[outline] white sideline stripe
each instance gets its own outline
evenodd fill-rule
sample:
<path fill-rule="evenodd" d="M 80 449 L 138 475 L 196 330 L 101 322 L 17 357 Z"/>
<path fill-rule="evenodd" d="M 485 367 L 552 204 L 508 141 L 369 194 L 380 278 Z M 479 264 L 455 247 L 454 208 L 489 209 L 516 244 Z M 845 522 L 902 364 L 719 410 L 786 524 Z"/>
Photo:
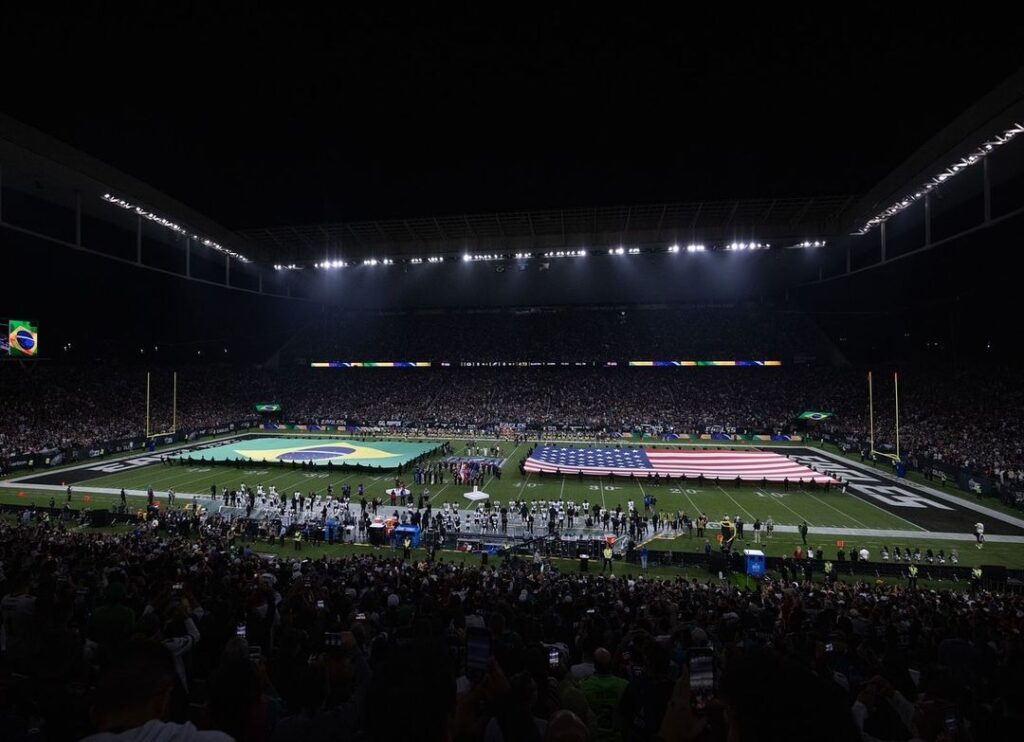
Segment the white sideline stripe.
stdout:
<path fill-rule="evenodd" d="M 976 542 L 973 533 L 916 531 L 883 529 L 870 529 L 827 527 L 818 526 L 811 529 L 808 536 L 812 539 L 820 535 L 832 535 L 852 537 L 882 538 L 896 541 L 903 539 L 919 541 L 928 539 L 972 542 Z M 58 494 L 61 488 L 48 485 L 28 484 L 18 484 L 7 482 L 0 482 L 0 488 L 40 491 L 51 490 Z M 985 534 L 986 543 L 999 543 L 1024 544 L 1024 536 Z M 74 487 L 74 493 L 119 495 L 120 490 L 115 488 L 90 487 Z M 798 527 L 791 525 L 775 525 L 775 531 L 782 533 L 798 533 Z M 179 492 L 175 497 L 184 498 L 196 497 L 208 499 L 208 493 L 193 493 Z M 146 490 L 126 489 L 126 494 L 135 497 L 147 497 Z"/>

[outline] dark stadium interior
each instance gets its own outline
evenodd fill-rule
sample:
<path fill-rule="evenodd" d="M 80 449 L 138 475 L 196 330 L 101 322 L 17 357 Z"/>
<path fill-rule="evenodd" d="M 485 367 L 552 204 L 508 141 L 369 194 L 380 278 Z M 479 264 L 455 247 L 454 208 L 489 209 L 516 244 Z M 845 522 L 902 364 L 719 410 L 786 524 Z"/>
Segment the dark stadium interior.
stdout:
<path fill-rule="evenodd" d="M 449 742 L 743 742 L 777 740 L 977 742 L 1019 737 L 1024 697 L 1024 387 L 1018 251 L 1024 242 L 1024 31 L 1011 21 L 932 9 L 686 9 L 679 19 L 647 9 L 438 9 L 172 7 L 115 17 L 105 9 L 47 11 L 25 4 L 2 11 L 0 121 L 0 740 L 12 742 L 434 740 Z"/>

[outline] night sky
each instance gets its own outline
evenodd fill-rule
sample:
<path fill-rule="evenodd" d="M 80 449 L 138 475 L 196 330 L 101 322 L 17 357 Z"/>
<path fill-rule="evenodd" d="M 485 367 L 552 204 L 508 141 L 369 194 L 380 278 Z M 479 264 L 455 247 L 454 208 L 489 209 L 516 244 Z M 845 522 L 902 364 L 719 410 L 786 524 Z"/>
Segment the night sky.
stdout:
<path fill-rule="evenodd" d="M 106 161 L 233 228 L 374 218 L 699 199 L 857 193 L 867 190 L 925 141 L 1024 63 L 1024 35 L 1016 24 L 970 23 L 922 6 L 920 18 L 897 19 L 881 6 L 843 6 L 844 17 L 796 11 L 749 16 L 736 4 L 700 16 L 596 15 L 592 8 L 530 10 L 516 6 L 507 16 L 443 16 L 429 11 L 368 17 L 341 11 L 322 16 L 184 13 L 173 9 L 165 19 L 29 18 L 21 8 L 3 11 L 3 111 Z"/>

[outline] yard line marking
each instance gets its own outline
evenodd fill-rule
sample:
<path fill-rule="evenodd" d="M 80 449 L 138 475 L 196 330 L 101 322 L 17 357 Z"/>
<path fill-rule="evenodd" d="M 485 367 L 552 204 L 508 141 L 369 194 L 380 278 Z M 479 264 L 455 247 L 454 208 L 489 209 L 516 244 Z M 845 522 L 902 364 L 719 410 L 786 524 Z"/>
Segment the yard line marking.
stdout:
<path fill-rule="evenodd" d="M 530 471 L 520 485 L 518 494 L 517 499 L 521 500 L 522 496 L 523 490 L 528 482 L 532 475 Z"/>
<path fill-rule="evenodd" d="M 492 474 L 489 479 L 485 482 L 484 487 L 485 492 L 490 483 L 494 481 L 496 475 Z M 516 451 L 520 448 L 522 444 L 518 444 L 512 452 L 509 457 L 510 459 L 514 455 Z M 504 467 L 501 465 L 499 465 L 499 469 Z"/>
<path fill-rule="evenodd" d="M 179 468 L 171 466 L 169 471 L 167 471 L 167 465 L 155 463 L 133 470 L 129 469 L 122 472 L 114 472 L 90 481 L 98 481 L 124 474 L 140 474 L 151 467 L 160 467 L 164 473 L 150 477 L 147 486 L 153 485 L 155 483 L 163 483 L 174 484 L 179 479 L 185 477 L 182 481 L 186 481 L 191 473 L 194 477 L 194 473 L 184 472 Z M 189 466 L 199 466 L 197 464 Z M 157 490 L 156 485 L 153 490 Z"/>
<path fill-rule="evenodd" d="M 563 500 L 563 496 L 565 483 L 565 477 L 563 474 L 562 478 L 559 496 L 559 500 L 561 501 Z"/>
<path fill-rule="evenodd" d="M 870 528 L 866 524 L 827 502 L 807 492 L 807 495 L 816 501 L 828 507 L 852 521 L 863 528 Z"/>
<path fill-rule="evenodd" d="M 736 504 L 738 508 L 748 515 L 750 518 L 757 519 L 750 511 L 745 508 L 723 488 L 719 485 L 716 487 L 725 494 L 732 502 Z"/>
<path fill-rule="evenodd" d="M 816 526 L 822 524 L 816 524 L 807 519 L 785 504 L 782 498 L 776 500 L 778 504 L 790 511 L 799 519 L 806 522 L 810 526 Z M 762 490 L 758 487 L 758 492 L 763 492 L 771 498 L 772 494 L 769 490 Z"/>
<path fill-rule="evenodd" d="M 699 517 L 703 511 L 697 507 L 695 503 L 687 492 L 687 488 L 680 486 L 679 488 L 680 492 L 684 495 L 694 509 L 694 516 Z M 694 487 L 694 493 L 699 492 Z"/>

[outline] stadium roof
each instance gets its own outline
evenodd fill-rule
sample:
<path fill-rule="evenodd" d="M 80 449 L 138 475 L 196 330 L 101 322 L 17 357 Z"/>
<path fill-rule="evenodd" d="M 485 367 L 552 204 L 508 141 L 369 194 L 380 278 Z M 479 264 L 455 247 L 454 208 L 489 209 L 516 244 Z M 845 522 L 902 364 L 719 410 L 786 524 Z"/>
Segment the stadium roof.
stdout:
<path fill-rule="evenodd" d="M 985 144 L 994 141 L 1024 123 L 1024 68 L 1021 68 L 923 144 L 902 163 L 852 206 L 843 218 L 844 232 L 863 230 L 867 222 L 909 195 L 917 193 L 941 172 L 963 160 L 993 150 Z"/>
<path fill-rule="evenodd" d="M 459 254 L 465 251 L 512 251 L 658 245 L 698 242 L 727 242 L 739 239 L 772 241 L 781 245 L 829 237 L 839 231 L 844 210 L 856 200 L 854 196 L 821 196 L 815 197 L 679 202 L 641 205 L 506 212 L 242 229 L 238 231 L 246 241 L 261 245 L 285 261 L 311 261 L 328 257 L 357 258 L 387 256 L 399 257 L 417 254 Z"/>
<path fill-rule="evenodd" d="M 81 197 L 79 209 L 103 218 L 129 204 L 136 213 L 179 226 L 183 233 L 216 246 L 215 250 L 244 260 L 271 261 L 254 244 L 244 242 L 242 237 L 180 201 L 161 192 L 142 181 L 111 166 L 34 128 L 0 113 L 0 160 L 3 187 L 23 190 L 42 200 L 68 205 L 75 193 Z"/>

